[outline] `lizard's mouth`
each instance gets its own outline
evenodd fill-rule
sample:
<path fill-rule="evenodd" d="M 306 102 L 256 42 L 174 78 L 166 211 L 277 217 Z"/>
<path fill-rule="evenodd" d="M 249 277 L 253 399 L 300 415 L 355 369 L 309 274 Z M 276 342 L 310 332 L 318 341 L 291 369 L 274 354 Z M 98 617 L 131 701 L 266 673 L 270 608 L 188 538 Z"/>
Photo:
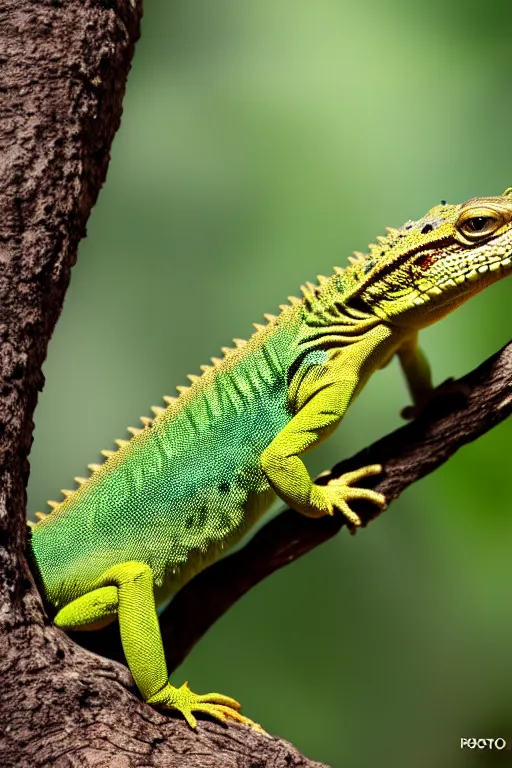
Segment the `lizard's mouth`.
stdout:
<path fill-rule="evenodd" d="M 413 301 L 414 306 L 420 306 L 432 302 L 438 307 L 462 297 L 466 298 L 468 294 L 477 293 L 486 286 L 501 279 L 512 267 L 512 255 L 501 257 L 497 255 L 493 257 L 481 255 L 478 260 L 463 271 L 458 273 L 454 271 L 452 275 L 440 279 L 434 283 L 427 279 L 418 282 L 417 287 L 418 295 Z"/>

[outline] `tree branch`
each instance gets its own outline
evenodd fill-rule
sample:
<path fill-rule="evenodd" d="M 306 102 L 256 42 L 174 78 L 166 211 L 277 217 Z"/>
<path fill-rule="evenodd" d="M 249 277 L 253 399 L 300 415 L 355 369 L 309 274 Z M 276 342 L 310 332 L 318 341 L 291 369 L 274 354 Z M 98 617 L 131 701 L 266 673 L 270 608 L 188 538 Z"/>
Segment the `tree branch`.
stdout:
<path fill-rule="evenodd" d="M 446 461 L 462 446 L 474 440 L 504 420 L 512 411 L 512 342 L 471 372 L 451 385 L 452 395 L 440 395 L 417 419 L 388 435 L 352 457 L 339 463 L 329 472 L 317 478 L 317 482 L 323 483 L 364 465 L 378 463 L 383 465 L 383 474 L 360 484 L 383 493 L 389 504 L 413 483 L 430 473 Z M 176 668 L 215 621 L 249 590 L 273 572 L 297 559 L 337 534 L 345 524 L 343 516 L 309 519 L 291 510 L 286 510 L 263 527 L 242 549 L 209 567 L 184 586 L 161 616 L 161 626 L 169 669 Z M 87 647 L 117 660 L 124 661 L 116 626 L 101 632 L 87 637 Z M 361 502 L 353 505 L 365 524 L 382 513 L 373 505 Z M 84 641 L 76 635 L 77 642 Z"/>

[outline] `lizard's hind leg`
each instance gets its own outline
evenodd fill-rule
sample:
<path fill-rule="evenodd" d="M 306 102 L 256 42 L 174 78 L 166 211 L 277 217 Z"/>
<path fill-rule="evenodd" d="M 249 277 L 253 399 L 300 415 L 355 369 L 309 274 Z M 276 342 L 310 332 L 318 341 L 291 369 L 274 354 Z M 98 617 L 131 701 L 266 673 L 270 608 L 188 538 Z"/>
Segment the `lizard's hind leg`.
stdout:
<path fill-rule="evenodd" d="M 224 722 L 229 719 L 255 726 L 250 720 L 239 713 L 240 704 L 230 697 L 215 693 L 197 695 L 190 690 L 186 683 L 178 689 L 169 683 L 164 652 L 155 604 L 153 571 L 146 563 L 130 561 L 113 566 L 103 573 L 91 586 L 91 591 L 76 599 L 60 610 L 54 622 L 63 629 L 77 630 L 102 626 L 118 616 L 122 645 L 128 665 L 135 681 L 144 698 L 149 704 L 178 710 L 183 714 L 190 726 L 196 728 L 196 720 L 192 712 L 199 711 Z"/>
<path fill-rule="evenodd" d="M 114 586 L 106 586 L 94 590 L 74 600 L 59 611 L 54 619 L 54 623 L 61 628 L 76 631 L 85 631 L 99 629 L 111 623 L 117 618 L 118 608 L 118 589 Z"/>

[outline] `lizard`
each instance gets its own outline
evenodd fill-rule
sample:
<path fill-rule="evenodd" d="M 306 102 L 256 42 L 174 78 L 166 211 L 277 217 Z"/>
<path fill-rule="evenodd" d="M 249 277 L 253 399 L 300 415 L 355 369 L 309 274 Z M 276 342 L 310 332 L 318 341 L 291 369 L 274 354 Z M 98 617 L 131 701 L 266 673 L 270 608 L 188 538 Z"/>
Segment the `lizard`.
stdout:
<path fill-rule="evenodd" d="M 341 512 L 353 532 L 362 524 L 350 503 L 361 498 L 384 509 L 387 500 L 381 493 L 356 485 L 362 479 L 383 472 L 379 464 L 362 467 L 324 485 L 314 484 L 301 457 L 331 434 L 372 373 L 398 356 L 415 409 L 422 407 L 433 395 L 430 367 L 418 344 L 419 331 L 442 318 L 489 285 L 510 274 L 512 263 L 512 187 L 499 196 L 475 198 L 452 206 L 443 201 L 422 218 L 388 230 L 365 254 L 356 252 L 347 265 L 302 287 L 302 299 L 291 297 L 278 316 L 266 315 L 248 341 L 234 339 L 234 348 L 223 348 L 224 356 L 201 368 L 202 375 L 190 375 L 191 386 L 177 388 L 179 397 L 164 397 L 165 407 L 153 406 L 154 418 L 142 417 L 142 428 L 129 428 L 130 440 L 116 440 L 117 450 L 103 451 L 105 463 L 89 465 L 90 477 L 76 477 L 76 490 L 63 490 L 63 501 L 50 501 L 50 513 L 38 513 L 29 538 L 29 560 L 55 625 L 65 630 L 93 630 L 118 620 L 124 655 L 136 684 L 147 704 L 179 711 L 193 729 L 198 725 L 194 713 L 255 725 L 241 713 L 238 701 L 218 693 L 194 694 L 187 683 L 177 688 L 169 681 L 156 609 L 193 577 L 238 542 L 277 497 L 299 513 L 315 518 Z"/>

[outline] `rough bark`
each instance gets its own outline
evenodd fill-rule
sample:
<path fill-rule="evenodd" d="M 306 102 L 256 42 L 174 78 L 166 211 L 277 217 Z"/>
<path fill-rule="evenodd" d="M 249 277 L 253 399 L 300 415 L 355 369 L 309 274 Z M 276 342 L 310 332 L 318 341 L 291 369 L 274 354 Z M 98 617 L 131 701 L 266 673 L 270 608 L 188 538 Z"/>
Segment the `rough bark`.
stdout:
<path fill-rule="evenodd" d="M 0 762 L 3 767 L 56 766 L 174 766 L 184 768 L 195 766 L 315 766 L 290 745 L 235 725 L 229 728 L 203 721 L 200 733 L 193 733 L 183 721 L 157 713 L 134 696 L 133 681 L 125 667 L 86 652 L 48 622 L 24 560 L 26 491 L 33 426 L 32 416 L 43 381 L 41 370 L 50 337 L 60 313 L 78 245 L 108 168 L 110 145 L 120 122 L 123 94 L 141 18 L 141 0 L 0 0 L 0 88 L 2 112 L 0 127 L 1 166 L 0 183 L 0 676 L 2 687 L 0 702 Z"/>

